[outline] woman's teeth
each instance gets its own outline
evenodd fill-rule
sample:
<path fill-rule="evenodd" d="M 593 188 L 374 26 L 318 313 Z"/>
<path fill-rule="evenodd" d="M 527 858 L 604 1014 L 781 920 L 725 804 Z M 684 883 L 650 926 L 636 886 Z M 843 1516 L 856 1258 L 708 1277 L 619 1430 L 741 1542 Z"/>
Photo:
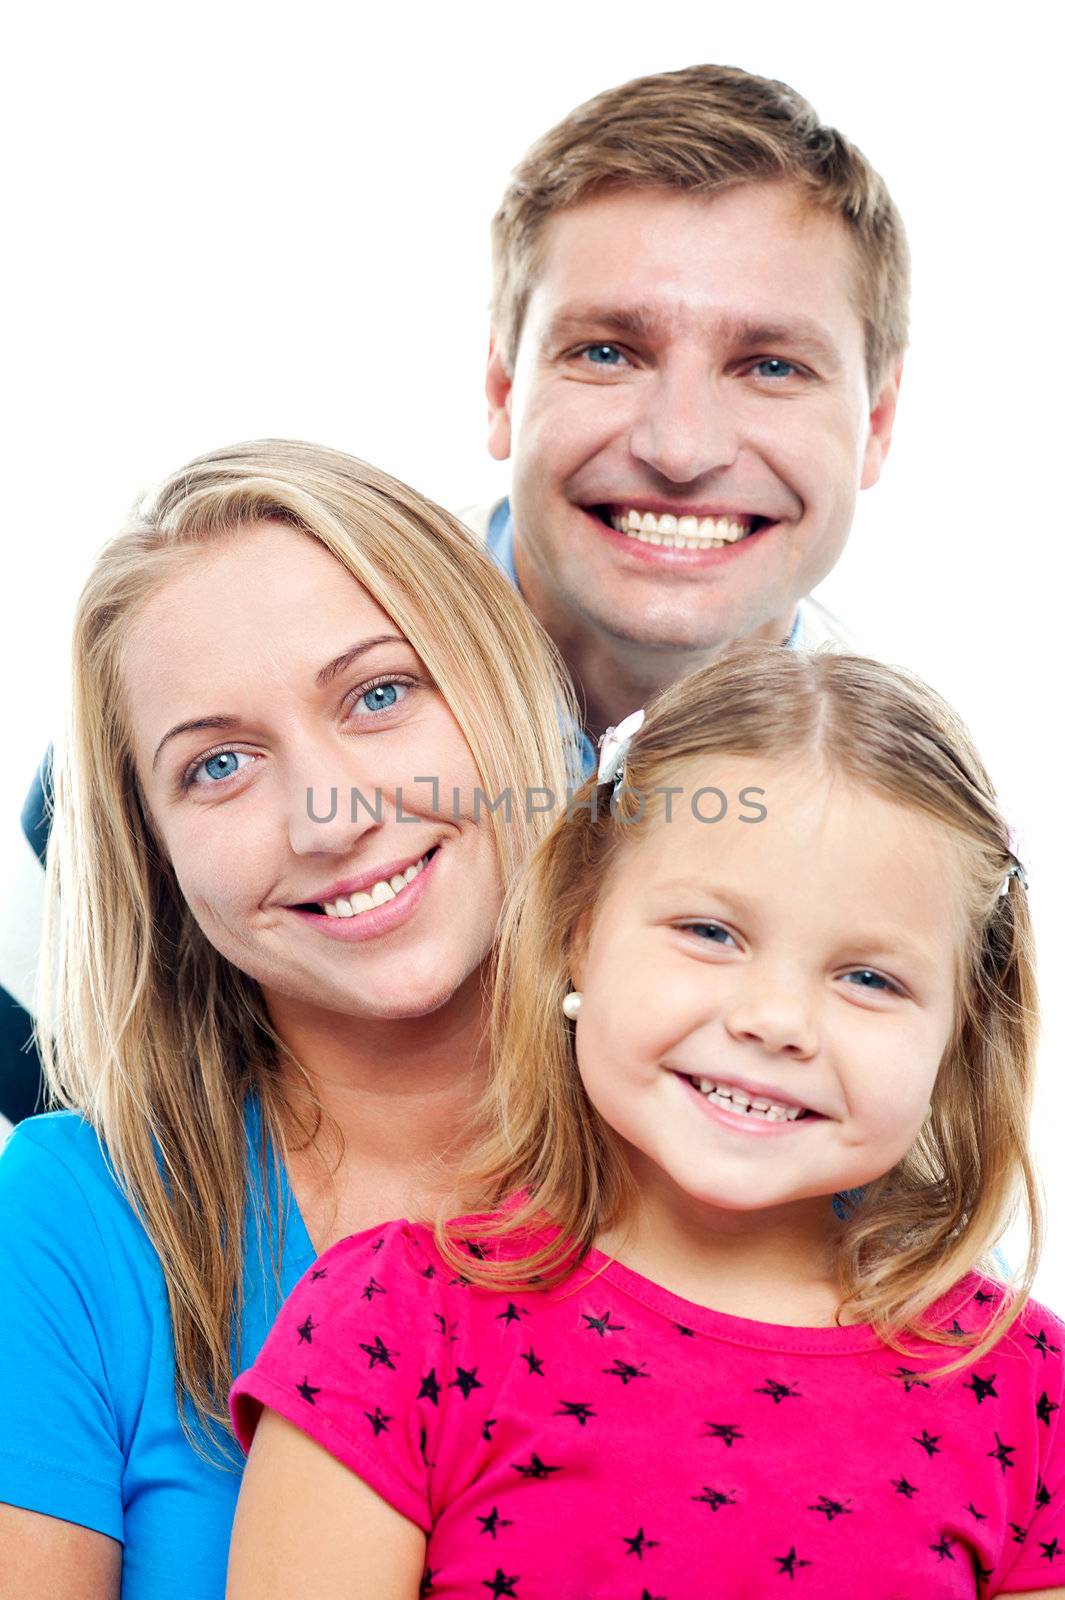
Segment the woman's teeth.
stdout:
<path fill-rule="evenodd" d="M 677 516 L 669 513 L 658 515 L 631 509 L 610 515 L 609 520 L 616 530 L 637 541 L 672 548 L 704 549 L 719 548 L 746 538 L 753 530 L 754 518 L 698 517 L 691 515 Z"/>
<path fill-rule="evenodd" d="M 322 905 L 321 909 L 327 916 L 345 918 L 356 916 L 393 900 L 424 868 L 428 860 L 427 855 L 405 869 L 404 874 L 397 874 L 388 879 L 383 879 L 373 884 L 368 891 L 356 893 Z"/>
<path fill-rule="evenodd" d="M 750 1097 L 741 1090 L 718 1085 L 707 1079 L 701 1078 L 692 1080 L 706 1097 L 723 1108 L 770 1121 L 796 1120 L 806 1115 L 805 1108 L 777 1104 L 762 1098 Z"/>

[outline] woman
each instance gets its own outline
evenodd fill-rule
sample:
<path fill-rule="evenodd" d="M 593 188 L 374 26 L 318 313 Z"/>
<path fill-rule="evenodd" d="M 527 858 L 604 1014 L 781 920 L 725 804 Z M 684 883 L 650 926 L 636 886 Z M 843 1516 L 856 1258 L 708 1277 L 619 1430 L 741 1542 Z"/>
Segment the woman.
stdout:
<path fill-rule="evenodd" d="M 58 763 L 39 1030 L 52 1093 L 70 1109 L 20 1126 L 0 1161 L 0 1273 L 6 1310 L 0 1337 L 0 1592 L 52 1600 L 221 1596 L 238 1473 L 223 1417 L 231 1375 L 255 1356 L 286 1292 L 319 1252 L 345 1234 L 440 1198 L 483 1078 L 486 978 L 502 892 L 549 818 L 524 800 L 537 785 L 561 794 L 569 777 L 562 735 L 574 710 L 544 638 L 507 582 L 452 519 L 388 476 L 333 451 L 270 441 L 207 455 L 171 477 L 148 510 L 97 559 L 76 611 L 70 729 Z"/>

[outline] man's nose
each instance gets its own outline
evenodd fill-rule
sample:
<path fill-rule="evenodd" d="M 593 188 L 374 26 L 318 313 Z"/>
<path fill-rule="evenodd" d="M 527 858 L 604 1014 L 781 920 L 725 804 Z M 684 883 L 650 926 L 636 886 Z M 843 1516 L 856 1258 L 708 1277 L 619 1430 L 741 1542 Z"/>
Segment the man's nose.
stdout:
<path fill-rule="evenodd" d="M 675 485 L 688 484 L 734 463 L 741 443 L 738 427 L 730 405 L 727 386 L 717 381 L 704 365 L 692 363 L 661 370 L 653 381 L 642 389 L 639 408 L 630 432 L 631 454 Z"/>

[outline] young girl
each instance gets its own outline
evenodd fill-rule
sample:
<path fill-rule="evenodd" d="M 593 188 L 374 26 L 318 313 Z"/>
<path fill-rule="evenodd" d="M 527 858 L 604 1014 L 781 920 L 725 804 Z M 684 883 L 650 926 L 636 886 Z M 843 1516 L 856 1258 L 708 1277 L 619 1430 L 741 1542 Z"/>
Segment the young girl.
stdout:
<path fill-rule="evenodd" d="M 1033 1071 L 1034 983 L 1025 882 L 983 768 L 958 720 L 929 690 L 897 671 L 860 659 L 743 649 L 666 692 L 630 740 L 611 740 L 599 772 L 540 850 L 504 924 L 497 1006 L 497 1063 L 474 1217 L 433 1232 L 401 1221 L 340 1242 L 305 1277 L 231 1401 L 238 1434 L 252 1448 L 231 1548 L 230 1596 L 248 1598 L 587 1597 L 675 1600 L 772 1595 L 961 1597 L 1017 1592 L 1065 1596 L 1065 1451 L 1060 1436 L 1065 1328 L 1025 1294 L 1036 1265 L 1038 1213 L 1026 1128 Z M 980 1270 L 1019 1197 L 1032 1221 L 1022 1289 L 1009 1289 Z"/>

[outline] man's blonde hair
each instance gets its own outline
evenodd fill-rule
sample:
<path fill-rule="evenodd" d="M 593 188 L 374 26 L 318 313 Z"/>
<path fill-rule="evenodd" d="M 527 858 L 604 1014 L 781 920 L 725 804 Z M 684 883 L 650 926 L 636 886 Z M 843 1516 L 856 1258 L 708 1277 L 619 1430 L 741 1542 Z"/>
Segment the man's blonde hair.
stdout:
<path fill-rule="evenodd" d="M 239 1324 L 247 1217 L 269 1214 L 279 1174 L 265 1165 L 266 1142 L 254 1153 L 251 1192 L 243 1102 L 257 1095 L 277 1160 L 285 1112 L 317 1138 L 313 1100 L 287 1105 L 276 1068 L 283 1056 L 302 1070 L 273 1029 L 259 984 L 215 950 L 190 911 L 156 830 L 136 771 L 123 667 L 126 640 L 145 603 L 173 577 L 251 524 L 278 522 L 324 547 L 391 617 L 427 667 L 471 749 L 483 789 L 492 796 L 545 784 L 562 793 L 568 780 L 563 729 L 577 725 L 575 709 L 555 651 L 510 583 L 453 517 L 399 481 L 345 454 L 299 442 L 261 440 L 204 455 L 172 475 L 96 559 L 75 611 L 69 723 L 56 758 L 54 816 L 47 857 L 45 957 L 40 966 L 37 1037 L 54 1103 L 78 1109 L 97 1132 L 158 1253 L 169 1297 L 181 1413 L 192 1437 L 190 1408 L 218 1441 L 228 1427 L 226 1403 Z M 519 804 L 511 819 L 491 810 L 502 880 L 507 884 L 549 821 Z"/>
<path fill-rule="evenodd" d="M 541 266 L 540 249 L 544 228 L 552 216 L 606 190 L 669 188 L 707 197 L 742 184 L 772 181 L 793 184 L 809 205 L 840 217 L 855 247 L 857 309 L 864 325 L 867 378 L 874 397 L 892 364 L 902 356 L 908 339 L 909 255 L 902 221 L 884 183 L 861 152 L 837 130 L 821 123 L 811 104 L 787 85 L 734 68 L 707 64 L 643 77 L 603 92 L 574 110 L 533 145 L 515 170 L 492 224 L 493 268 L 493 328 L 504 366 L 512 373 L 530 294 Z"/>
<path fill-rule="evenodd" d="M 650 708 L 625 762 L 625 787 L 613 816 L 601 790 L 593 812 L 591 779 L 530 862 L 502 919 L 494 1021 L 496 1056 L 483 1137 L 470 1177 L 470 1208 L 485 1213 L 515 1194 L 525 1199 L 484 1224 L 485 1238 L 514 1233 L 519 1247 L 500 1261 L 466 1259 L 454 1228 L 440 1232 L 445 1246 L 470 1277 L 515 1287 L 560 1279 L 604 1231 L 625 1218 L 634 1195 L 619 1141 L 594 1109 L 581 1084 L 571 1027 L 561 1009 L 576 954 L 613 870 L 646 829 L 635 824 L 644 801 L 718 755 L 804 761 L 931 819 L 943 828 L 943 848 L 958 855 L 966 921 L 958 969 L 954 1030 L 939 1067 L 927 1118 L 912 1149 L 890 1172 L 869 1183 L 843 1231 L 838 1262 L 840 1294 L 851 1320 L 869 1321 L 888 1339 L 920 1330 L 922 1314 L 969 1270 L 985 1261 L 1019 1202 L 1031 1223 L 1019 1294 L 1007 1298 L 984 1338 L 965 1359 L 976 1359 L 1019 1313 L 1034 1276 L 1041 1233 L 1040 1199 L 1028 1142 L 1037 1024 L 1034 957 L 1026 891 L 1017 880 L 1000 892 L 1014 859 L 988 776 L 962 722 L 936 693 L 908 673 L 861 657 L 797 652 L 747 642 L 663 693 Z M 547 1216 L 561 1230 L 556 1240 L 522 1246 L 521 1233 L 531 1219 Z"/>

